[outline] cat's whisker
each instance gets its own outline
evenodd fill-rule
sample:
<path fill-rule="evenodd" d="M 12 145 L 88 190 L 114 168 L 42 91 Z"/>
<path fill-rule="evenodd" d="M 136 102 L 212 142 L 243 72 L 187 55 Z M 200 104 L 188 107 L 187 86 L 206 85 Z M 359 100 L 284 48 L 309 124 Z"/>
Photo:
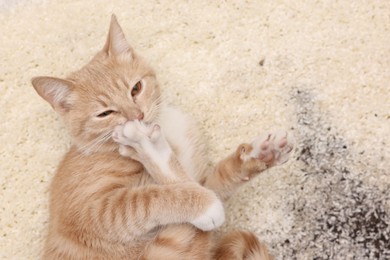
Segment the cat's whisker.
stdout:
<path fill-rule="evenodd" d="M 150 108 L 148 112 L 150 113 L 156 109 L 160 107 L 161 101 L 160 103 L 161 98 L 160 97 L 158 98 L 152 102 L 152 105 L 151 103 Z"/>
<path fill-rule="evenodd" d="M 112 133 L 112 131 L 110 131 L 105 135 L 103 136 L 96 147 L 95 151 L 96 150 L 100 150 L 100 147 L 104 144 L 110 139 L 111 139 Z"/>
<path fill-rule="evenodd" d="M 92 141 L 78 148 L 84 153 L 87 154 L 95 150 L 99 150 L 100 147 L 110 139 L 112 134 L 113 130 L 108 130 L 104 132 Z"/>
<path fill-rule="evenodd" d="M 98 151 L 100 147 L 104 144 L 103 140 L 101 140 L 91 143 L 92 144 L 83 151 L 87 154 L 88 154 L 94 151 Z"/>
<path fill-rule="evenodd" d="M 101 140 L 96 141 L 95 145 L 92 147 L 90 147 L 94 149 L 92 150 L 96 150 L 98 151 L 103 144 L 106 143 L 106 142 L 109 138 L 111 136 L 105 136 L 100 139 Z"/>
<path fill-rule="evenodd" d="M 147 115 L 146 121 L 147 120 L 152 118 L 156 118 L 158 113 L 160 112 L 160 109 L 163 103 L 165 102 L 166 98 L 161 96 L 160 96 L 155 100 L 154 100 L 150 106 L 150 108 L 147 112 L 148 117 Z"/>

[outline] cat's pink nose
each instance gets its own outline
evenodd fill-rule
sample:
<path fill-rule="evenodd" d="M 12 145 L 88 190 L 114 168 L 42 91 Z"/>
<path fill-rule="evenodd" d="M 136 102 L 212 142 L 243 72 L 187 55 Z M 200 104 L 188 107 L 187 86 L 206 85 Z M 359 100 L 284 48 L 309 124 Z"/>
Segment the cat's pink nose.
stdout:
<path fill-rule="evenodd" d="M 144 116 L 144 114 L 142 111 L 139 115 L 138 113 L 137 119 L 139 120 L 143 120 Z"/>

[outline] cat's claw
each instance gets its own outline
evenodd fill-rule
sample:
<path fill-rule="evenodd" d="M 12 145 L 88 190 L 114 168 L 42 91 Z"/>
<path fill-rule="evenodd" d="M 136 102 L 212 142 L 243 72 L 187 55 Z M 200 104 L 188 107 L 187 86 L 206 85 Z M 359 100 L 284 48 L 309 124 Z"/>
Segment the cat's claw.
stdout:
<path fill-rule="evenodd" d="M 263 162 L 270 166 L 280 165 L 288 161 L 293 151 L 294 145 L 294 140 L 293 136 L 289 133 L 285 131 L 274 131 L 262 135 L 257 138 L 253 141 L 251 145 L 252 149 L 249 151 L 244 149 L 241 155 L 241 159 L 246 160 L 254 158 Z"/>
<path fill-rule="evenodd" d="M 223 224 L 225 220 L 225 216 L 224 209 L 222 202 L 218 199 L 216 199 L 209 207 L 206 211 L 206 212 L 190 222 L 193 225 L 203 231 L 209 231 L 215 229 L 219 227 Z"/>

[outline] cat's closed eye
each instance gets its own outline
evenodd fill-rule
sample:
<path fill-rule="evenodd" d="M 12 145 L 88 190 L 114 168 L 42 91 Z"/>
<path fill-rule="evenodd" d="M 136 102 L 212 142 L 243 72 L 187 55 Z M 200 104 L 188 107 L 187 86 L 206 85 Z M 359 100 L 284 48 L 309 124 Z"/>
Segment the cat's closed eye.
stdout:
<path fill-rule="evenodd" d="M 97 115 L 97 117 L 102 118 L 107 116 L 115 112 L 114 110 L 107 110 Z"/>
<path fill-rule="evenodd" d="M 142 82 L 140 81 L 138 81 L 133 87 L 131 91 L 131 96 L 133 97 L 139 94 L 142 89 Z"/>

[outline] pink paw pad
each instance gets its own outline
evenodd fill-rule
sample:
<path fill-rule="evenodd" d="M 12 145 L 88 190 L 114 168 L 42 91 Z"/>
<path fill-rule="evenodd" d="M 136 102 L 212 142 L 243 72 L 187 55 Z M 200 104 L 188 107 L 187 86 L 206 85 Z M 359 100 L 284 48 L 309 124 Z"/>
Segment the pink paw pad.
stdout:
<path fill-rule="evenodd" d="M 293 144 L 294 142 L 292 136 L 288 132 L 282 131 L 275 131 L 259 137 L 252 143 L 253 149 L 251 153 L 251 158 L 256 158 L 270 165 L 279 165 L 287 162 L 292 152 L 293 148 Z"/>

